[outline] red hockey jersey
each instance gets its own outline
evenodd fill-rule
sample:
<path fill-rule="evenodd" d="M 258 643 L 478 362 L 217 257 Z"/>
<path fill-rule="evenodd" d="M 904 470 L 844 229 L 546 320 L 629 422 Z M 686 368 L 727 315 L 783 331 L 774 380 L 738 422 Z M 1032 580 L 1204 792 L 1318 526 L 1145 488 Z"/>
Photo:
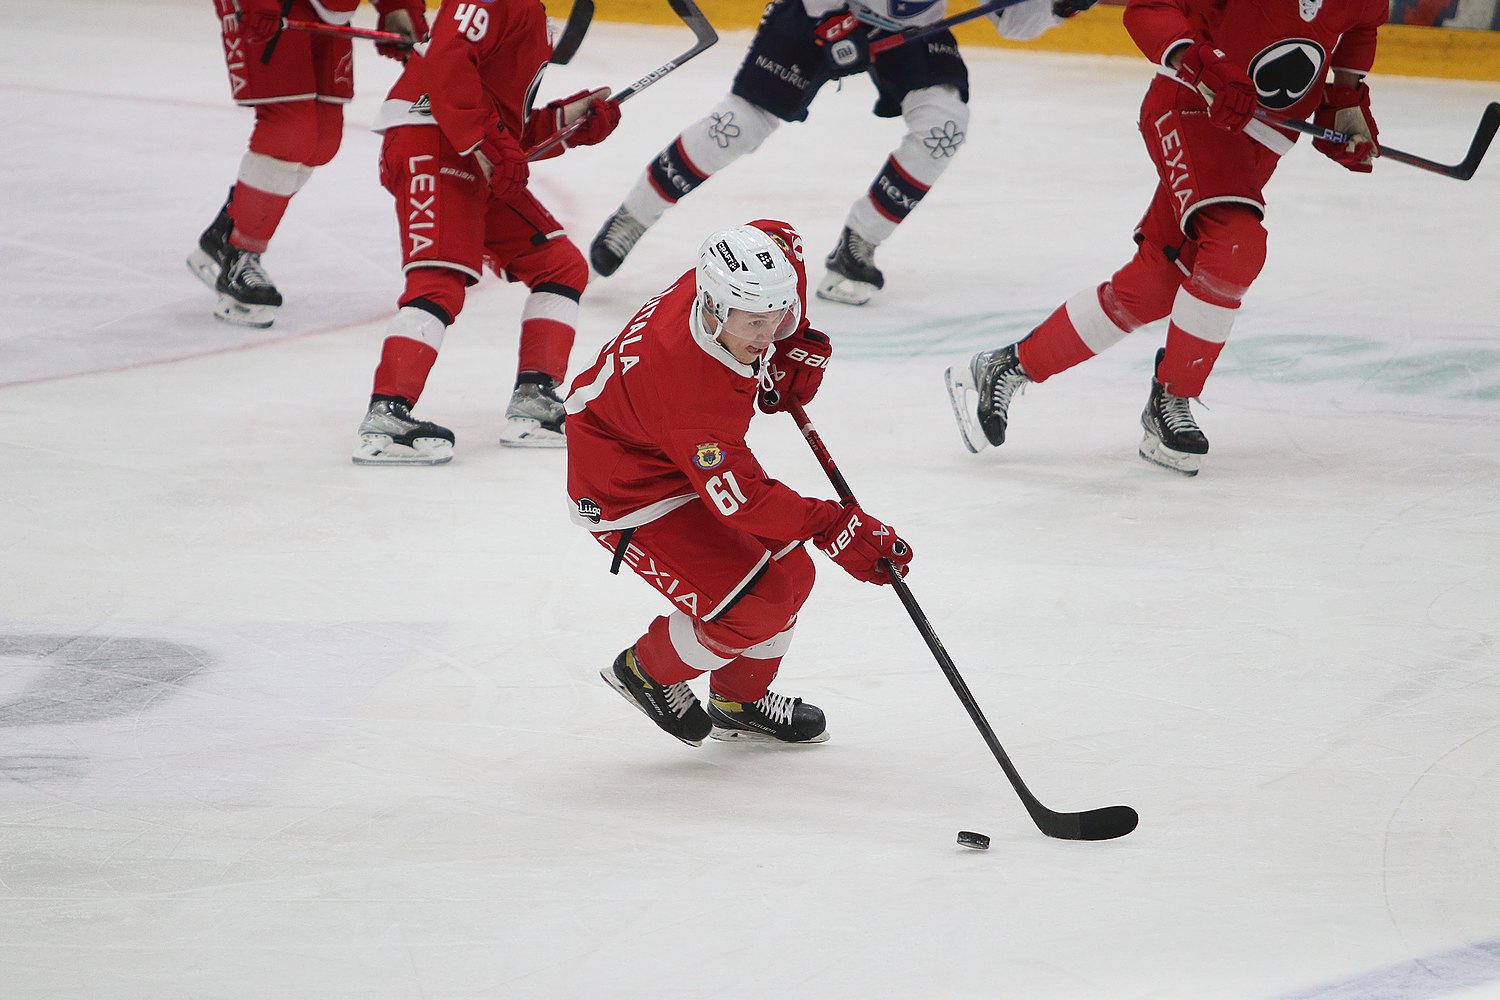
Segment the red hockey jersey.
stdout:
<path fill-rule="evenodd" d="M 745 442 L 759 383 L 759 366 L 743 365 L 692 321 L 697 286 L 693 270 L 643 306 L 616 339 L 604 347 L 595 362 L 575 379 L 567 399 L 568 485 L 574 521 L 596 532 L 637 527 L 699 497 L 729 525 L 761 538 L 785 542 L 808 539 L 833 525 L 843 512 L 838 502 L 806 498 L 768 476 Z M 799 299 L 805 301 L 806 281 L 800 238 L 786 223 L 762 220 L 750 224 L 781 239 L 797 271 Z"/>
<path fill-rule="evenodd" d="M 1212 44 L 1245 70 L 1256 86 L 1260 106 L 1278 117 L 1301 120 L 1310 116 L 1321 101 L 1324 79 L 1330 69 L 1346 69 L 1365 74 L 1372 66 L 1376 48 L 1376 28 L 1387 20 L 1387 0 L 1129 0 L 1124 17 L 1125 26 L 1144 55 L 1160 65 L 1179 47 L 1201 39 Z"/>
<path fill-rule="evenodd" d="M 456 151 L 467 154 L 477 147 L 490 127 L 497 122 L 519 138 L 522 133 L 545 68 L 551 56 L 545 8 L 539 0 L 445 0 L 434 16 L 429 43 L 419 46 L 382 106 L 375 127 L 378 132 L 397 125 L 436 124 Z"/>

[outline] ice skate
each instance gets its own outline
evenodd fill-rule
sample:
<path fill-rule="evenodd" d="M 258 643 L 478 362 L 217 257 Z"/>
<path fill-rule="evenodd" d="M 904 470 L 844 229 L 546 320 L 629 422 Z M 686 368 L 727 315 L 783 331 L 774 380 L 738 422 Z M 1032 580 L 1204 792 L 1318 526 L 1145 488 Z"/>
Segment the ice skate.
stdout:
<path fill-rule="evenodd" d="M 659 728 L 689 745 L 700 746 L 713 729 L 713 724 L 686 682 L 662 686 L 649 677 L 636 657 L 635 648 L 631 647 L 621 652 L 612 666 L 601 671 L 601 675 L 608 684 L 650 718 Z"/>
<path fill-rule="evenodd" d="M 369 409 L 359 428 L 359 443 L 352 456 L 353 463 L 364 465 L 436 465 L 448 463 L 453 458 L 454 436 L 451 430 L 435 424 L 413 419 L 406 400 L 385 396 L 372 399 Z"/>
<path fill-rule="evenodd" d="M 228 243 L 223 267 L 219 274 L 215 285 L 220 297 L 214 311 L 216 318 L 229 323 L 255 328 L 268 328 L 273 324 L 277 309 L 282 305 L 282 297 L 261 265 L 260 254 L 242 250 Z"/>
<path fill-rule="evenodd" d="M 1176 396 L 1166 390 L 1160 381 L 1153 377 L 1151 393 L 1140 420 L 1145 432 L 1139 450 L 1140 456 L 1147 461 L 1188 476 L 1197 476 L 1203 456 L 1208 452 L 1209 444 L 1191 412 L 1189 397 Z M 1165 350 L 1160 348 L 1155 356 L 1158 369 Z"/>
<path fill-rule="evenodd" d="M 500 444 L 510 447 L 535 448 L 566 448 L 564 404 L 556 392 L 557 383 L 536 373 L 523 373 L 506 410 L 507 423 L 500 436 Z"/>
<path fill-rule="evenodd" d="M 595 271 L 602 276 L 610 276 L 616 271 L 647 229 L 648 225 L 639 221 L 622 205 L 604 224 L 590 246 L 590 261 Z"/>
<path fill-rule="evenodd" d="M 188 267 L 208 288 L 217 290 L 217 282 L 223 268 L 229 247 L 228 242 L 233 230 L 233 222 L 227 213 L 232 195 L 232 188 L 230 196 L 225 202 L 214 221 L 199 237 L 198 248 L 191 252 L 187 260 Z"/>
<path fill-rule="evenodd" d="M 791 743 L 821 743 L 828 739 L 824 713 L 817 707 L 805 703 L 799 698 L 789 698 L 770 691 L 758 701 L 751 703 L 733 701 L 711 692 L 707 715 L 714 727 L 712 737 L 717 740 L 736 740 Z"/>
<path fill-rule="evenodd" d="M 955 416 L 964 442 L 970 452 L 977 453 L 990 445 L 998 446 L 1004 442 L 1008 423 L 1008 408 L 1016 392 L 1032 381 L 1021 368 L 1016 344 L 1004 348 L 975 354 L 967 367 L 953 366 L 945 371 L 945 380 Z"/>
<path fill-rule="evenodd" d="M 841 232 L 837 245 L 825 260 L 827 271 L 816 293 L 819 298 L 854 305 L 864 305 L 884 284 L 883 273 L 874 265 L 875 244 L 854 233 L 846 226 Z"/>

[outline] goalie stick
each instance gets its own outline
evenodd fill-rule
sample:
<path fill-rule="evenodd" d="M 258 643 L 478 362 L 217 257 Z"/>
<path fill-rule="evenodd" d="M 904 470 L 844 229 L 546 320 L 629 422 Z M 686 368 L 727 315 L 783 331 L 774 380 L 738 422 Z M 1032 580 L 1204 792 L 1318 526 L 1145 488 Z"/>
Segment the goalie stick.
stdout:
<path fill-rule="evenodd" d="M 1454 179 L 1466 181 L 1472 178 L 1500 127 L 1500 103 L 1492 102 L 1484 109 L 1466 156 L 1456 164 L 1448 165 L 1390 147 L 1377 141 L 1379 151 L 1378 156 Z M 1342 133 L 1302 121 L 1276 118 L 1257 108 L 1256 117 L 1271 124 L 1338 144 L 1347 144 L 1351 139 Z"/>
<path fill-rule="evenodd" d="M 695 44 L 680 55 L 660 66 L 609 99 L 619 104 L 640 93 L 719 41 L 717 33 L 693 0 L 667 0 L 674 13 L 694 32 Z M 585 120 L 586 115 L 572 123 L 544 143 L 527 152 L 528 159 L 533 159 L 562 142 L 580 128 Z"/>
<path fill-rule="evenodd" d="M 1115 839 L 1131 833 L 1138 826 L 1139 814 L 1130 806 L 1116 805 L 1079 812 L 1057 812 L 1043 805 L 1028 788 L 998 740 L 951 658 L 893 562 L 885 558 L 882 563 L 892 585 L 924 640 L 1038 829 L 1048 837 L 1067 840 L 1096 841 Z M 785 405 L 842 501 L 858 503 L 802 406 L 792 399 Z"/>

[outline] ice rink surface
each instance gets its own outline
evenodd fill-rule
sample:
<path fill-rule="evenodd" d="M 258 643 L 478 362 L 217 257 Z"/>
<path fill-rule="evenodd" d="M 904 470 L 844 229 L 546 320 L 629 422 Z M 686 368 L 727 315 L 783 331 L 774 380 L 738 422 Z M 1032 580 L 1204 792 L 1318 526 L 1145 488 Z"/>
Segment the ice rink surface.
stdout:
<path fill-rule="evenodd" d="M 1151 67 L 1141 60 L 970 50 L 974 119 L 961 157 L 878 257 L 889 283 L 877 305 L 809 307 L 837 354 L 812 415 L 858 495 L 916 547 L 911 585 L 1023 776 L 1053 809 L 1133 804 L 1141 828 L 1111 844 L 1052 842 L 1035 830 L 893 594 L 857 584 L 825 560 L 777 689 L 823 706 L 833 738 L 819 747 L 683 746 L 657 731 L 597 676 L 666 604 L 567 522 L 562 454 L 500 449 L 523 291 L 491 278 L 471 292 L 417 412 L 456 429 L 457 459 L 441 469 L 358 469 L 348 459 L 400 278 L 391 200 L 377 185 L 372 113 L 398 68 L 362 47 L 343 150 L 298 196 L 265 261 L 288 302 L 269 332 L 222 326 L 183 261 L 235 175 L 251 115 L 230 105 L 209 4 L 58 0 L 0 8 L 0 427 L 0 995 L 7 1000 L 467 1000 L 471 998 L 1256 998 L 1350 1000 L 1500 996 L 1500 338 L 1500 158 L 1463 184 L 1389 163 L 1357 178 L 1304 147 L 1287 156 L 1270 192 L 1271 255 L 1198 412 L 1214 449 L 1196 480 L 1149 467 L 1135 456 L 1157 326 L 1018 400 L 1007 446 L 973 457 L 958 442 L 940 374 L 976 349 L 1003 345 L 1123 261 L 1154 181 L 1133 122 Z M 862 77 L 820 95 L 808 125 L 787 128 L 665 217 L 616 276 L 590 286 L 572 366 L 582 368 L 643 300 L 676 278 L 710 229 L 766 215 L 791 219 L 820 258 L 901 130 L 868 114 L 874 90 Z M 584 246 L 651 156 L 725 90 L 749 36 L 732 34 L 630 104 L 610 141 L 534 167 L 534 188 Z M 1411 152 L 1457 161 L 1496 85 L 1375 77 L 1381 137 Z M 597 24 L 573 65 L 547 74 L 542 100 L 600 82 L 622 87 L 687 47 L 686 30 Z M 804 493 L 832 494 L 789 419 L 766 417 L 752 432 L 764 464 Z M 987 854 L 956 846 L 959 828 L 992 835 Z"/>

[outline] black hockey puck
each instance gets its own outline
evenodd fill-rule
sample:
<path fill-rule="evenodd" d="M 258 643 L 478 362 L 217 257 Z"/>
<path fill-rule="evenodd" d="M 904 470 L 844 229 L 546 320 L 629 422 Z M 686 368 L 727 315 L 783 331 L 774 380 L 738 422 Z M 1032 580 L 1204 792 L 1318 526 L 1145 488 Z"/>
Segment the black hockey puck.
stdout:
<path fill-rule="evenodd" d="M 957 837 L 957 844 L 976 850 L 987 850 L 990 845 L 990 839 L 986 834 L 968 831 L 959 831 Z"/>

